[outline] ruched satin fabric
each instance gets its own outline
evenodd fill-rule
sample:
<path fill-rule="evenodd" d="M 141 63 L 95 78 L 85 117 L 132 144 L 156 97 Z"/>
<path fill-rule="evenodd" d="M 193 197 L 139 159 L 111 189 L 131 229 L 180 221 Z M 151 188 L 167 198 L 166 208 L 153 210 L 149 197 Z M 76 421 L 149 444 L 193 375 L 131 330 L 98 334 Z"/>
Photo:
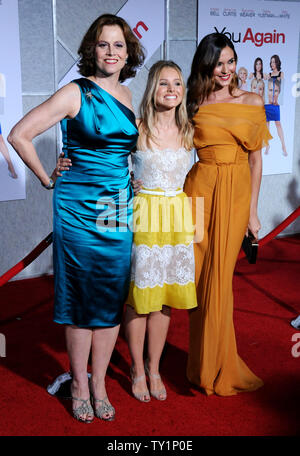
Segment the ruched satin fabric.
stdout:
<path fill-rule="evenodd" d="M 132 240 L 132 205 L 133 195 L 128 168 L 128 156 L 135 146 L 138 135 L 133 112 L 107 92 L 85 77 L 74 81 L 79 86 L 81 93 L 81 109 L 74 119 L 64 119 L 61 123 L 64 154 L 73 161 L 69 171 L 64 171 L 63 176 L 57 179 L 53 196 L 54 214 L 53 251 L 55 282 L 55 294 L 54 321 L 62 324 L 71 324 L 80 327 L 112 327 L 120 324 L 124 302 L 128 294 Z"/>
<path fill-rule="evenodd" d="M 207 395 L 216 394 L 223 396 L 230 396 L 242 391 L 250 391 L 258 388 L 264 383 L 246 365 L 238 355 L 233 322 L 233 303 L 232 282 L 234 269 L 243 238 L 248 224 L 251 194 L 251 179 L 247 153 L 257 151 L 266 145 L 271 136 L 267 129 L 265 112 L 263 106 L 259 106 L 225 103 L 201 106 L 194 117 L 195 129 L 194 142 L 199 159 L 193 166 L 186 179 L 184 190 L 192 199 L 194 220 L 197 197 L 204 197 L 204 235 L 202 241 L 194 244 L 198 307 L 190 311 L 190 335 L 187 374 L 189 380 L 203 389 Z"/>

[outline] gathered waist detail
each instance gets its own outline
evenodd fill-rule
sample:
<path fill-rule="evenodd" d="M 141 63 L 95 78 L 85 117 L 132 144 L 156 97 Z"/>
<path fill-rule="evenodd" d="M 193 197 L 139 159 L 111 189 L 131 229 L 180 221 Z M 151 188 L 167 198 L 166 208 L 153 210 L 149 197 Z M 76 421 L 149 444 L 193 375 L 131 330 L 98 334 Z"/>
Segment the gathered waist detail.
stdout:
<path fill-rule="evenodd" d="M 71 166 L 73 167 L 67 171 L 62 171 L 62 180 L 66 182 L 68 181 L 72 182 L 73 181 L 91 181 L 100 182 L 98 181 L 104 182 L 116 179 L 124 179 L 128 180 L 130 176 L 129 173 L 128 167 L 120 168 L 107 168 L 106 170 L 100 169 L 94 168 L 96 169 L 85 169 L 78 167 Z"/>
<path fill-rule="evenodd" d="M 248 153 L 238 146 L 230 145 L 212 145 L 214 146 L 209 146 L 197 150 L 197 153 L 200 163 L 209 164 L 221 165 L 236 164 L 244 164 L 248 163 Z"/>
<path fill-rule="evenodd" d="M 174 190 L 159 191 L 150 189 L 146 189 L 142 188 L 139 192 L 139 193 L 146 194 L 162 196 L 169 197 L 174 197 L 182 193 L 183 191 L 182 189 Z"/>

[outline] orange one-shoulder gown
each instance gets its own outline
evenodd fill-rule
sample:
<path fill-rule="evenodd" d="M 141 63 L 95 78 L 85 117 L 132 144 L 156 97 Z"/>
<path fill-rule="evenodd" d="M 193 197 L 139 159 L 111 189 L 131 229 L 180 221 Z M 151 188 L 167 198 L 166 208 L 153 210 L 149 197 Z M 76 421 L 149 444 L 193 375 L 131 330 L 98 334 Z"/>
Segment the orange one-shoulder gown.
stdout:
<path fill-rule="evenodd" d="M 233 303 L 232 282 L 235 265 L 248 224 L 251 194 L 251 178 L 248 157 L 249 152 L 258 150 L 265 146 L 271 137 L 267 128 L 264 108 L 260 106 L 231 103 L 219 103 L 201 106 L 194 117 L 195 130 L 194 143 L 199 159 L 194 165 L 187 176 L 184 189 L 192 201 L 194 220 L 204 220 L 204 227 L 196 226 L 196 237 L 194 246 L 196 273 L 196 280 L 198 307 L 190 311 L 190 328 L 187 376 L 190 382 L 200 387 L 209 395 L 214 393 L 223 396 L 229 396 L 241 391 L 252 391 L 263 385 L 262 381 L 252 372 L 238 355 L 233 322 Z M 204 197 L 204 206 L 197 204 L 197 197 Z M 205 213 L 199 216 L 199 207 Z"/>

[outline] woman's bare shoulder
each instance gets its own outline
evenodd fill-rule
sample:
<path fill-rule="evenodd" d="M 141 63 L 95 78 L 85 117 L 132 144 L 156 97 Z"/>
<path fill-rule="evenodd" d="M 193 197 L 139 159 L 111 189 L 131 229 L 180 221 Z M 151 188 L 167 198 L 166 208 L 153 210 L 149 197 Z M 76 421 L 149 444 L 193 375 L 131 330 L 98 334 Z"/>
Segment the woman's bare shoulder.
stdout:
<path fill-rule="evenodd" d="M 71 82 L 58 89 L 56 93 L 60 95 L 67 96 L 78 96 L 79 93 L 80 95 L 80 89 L 78 85 L 75 82 Z"/>
<path fill-rule="evenodd" d="M 252 105 L 263 106 L 264 104 L 263 100 L 261 96 L 255 93 L 247 91 L 241 90 L 240 89 L 239 97 L 240 99 L 242 104 L 247 104 Z"/>
<path fill-rule="evenodd" d="M 67 117 L 71 118 L 75 116 L 78 112 L 80 108 L 81 98 L 79 85 L 73 82 L 70 82 L 56 91 L 52 97 L 46 102 L 50 105 L 53 105 L 54 109 L 64 109 L 68 111 Z"/>
<path fill-rule="evenodd" d="M 122 90 L 124 95 L 128 100 L 131 104 L 132 100 L 132 94 L 131 90 L 127 87 L 128 86 L 122 85 Z"/>

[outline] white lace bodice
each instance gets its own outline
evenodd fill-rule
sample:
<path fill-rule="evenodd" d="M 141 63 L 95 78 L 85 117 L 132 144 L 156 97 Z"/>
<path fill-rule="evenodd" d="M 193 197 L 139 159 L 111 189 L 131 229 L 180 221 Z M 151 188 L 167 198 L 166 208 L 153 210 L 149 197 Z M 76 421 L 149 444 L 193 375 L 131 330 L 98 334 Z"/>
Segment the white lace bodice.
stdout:
<path fill-rule="evenodd" d="M 143 187 L 151 189 L 160 188 L 163 190 L 175 190 L 183 187 L 186 175 L 188 172 L 192 164 L 192 151 L 188 151 L 184 148 L 174 150 L 167 148 L 169 149 L 160 150 L 156 149 L 152 150 L 148 149 L 144 151 L 138 150 L 134 153 L 131 154 L 133 168 L 135 179 L 141 179 L 143 183 Z"/>

